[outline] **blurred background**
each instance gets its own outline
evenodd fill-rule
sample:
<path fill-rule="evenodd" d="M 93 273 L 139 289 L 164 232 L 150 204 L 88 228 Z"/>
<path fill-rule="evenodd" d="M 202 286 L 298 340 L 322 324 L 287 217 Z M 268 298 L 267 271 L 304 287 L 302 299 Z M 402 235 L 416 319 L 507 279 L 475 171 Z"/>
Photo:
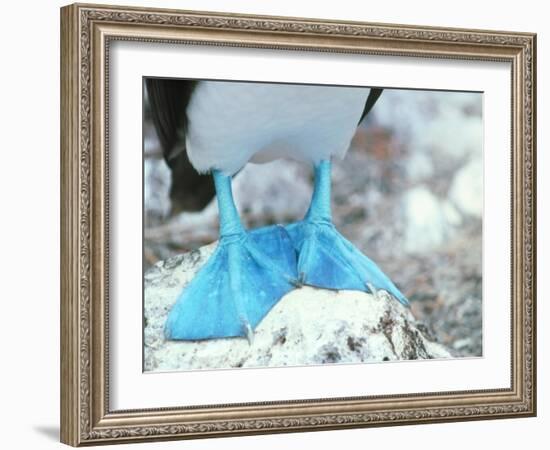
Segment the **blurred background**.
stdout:
<path fill-rule="evenodd" d="M 425 333 L 449 347 L 458 356 L 482 356 L 482 256 L 483 156 L 482 94 L 475 93 L 385 89 L 375 106 L 359 127 L 344 160 L 334 163 L 332 193 L 333 219 L 339 231 L 380 266 L 411 302 L 412 312 L 425 326 Z M 170 216 L 170 172 L 162 157 L 162 151 L 149 115 L 148 95 L 144 95 L 144 270 L 158 261 L 212 242 L 218 238 L 217 206 L 215 199 L 201 211 Z M 309 205 L 313 183 L 312 167 L 294 161 L 281 160 L 263 165 L 248 164 L 235 178 L 233 186 L 235 199 L 244 224 L 251 228 L 276 223 L 286 223 L 302 219 Z"/>

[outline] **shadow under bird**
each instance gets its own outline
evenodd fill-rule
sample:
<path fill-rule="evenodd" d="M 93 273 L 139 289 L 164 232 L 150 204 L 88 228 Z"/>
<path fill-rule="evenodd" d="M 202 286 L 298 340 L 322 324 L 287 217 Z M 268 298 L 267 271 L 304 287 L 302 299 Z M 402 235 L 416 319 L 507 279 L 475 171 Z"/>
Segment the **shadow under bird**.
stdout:
<path fill-rule="evenodd" d="M 329 289 L 344 289 L 366 291 L 385 290 L 401 303 L 408 306 L 407 299 L 377 265 L 338 232 L 332 222 L 330 201 L 331 181 L 331 160 L 344 157 L 360 121 L 366 116 L 381 94 L 382 89 L 355 87 L 162 79 L 149 77 L 146 81 L 153 121 L 163 149 L 165 158 L 172 171 L 171 198 L 177 209 L 199 209 L 213 197 L 212 180 L 218 203 L 220 228 L 218 244 L 212 256 L 184 289 L 169 313 L 165 326 L 166 339 L 192 340 L 242 336 L 252 339 L 254 329 L 284 295 L 296 287 L 308 285 Z M 290 158 L 313 164 L 315 177 L 314 190 L 310 206 L 302 221 L 286 225 L 274 225 L 252 230 L 243 227 L 232 196 L 231 178 L 249 162 L 265 163 L 280 158 Z M 182 193 L 187 190 L 197 195 L 196 204 L 181 200 Z"/>

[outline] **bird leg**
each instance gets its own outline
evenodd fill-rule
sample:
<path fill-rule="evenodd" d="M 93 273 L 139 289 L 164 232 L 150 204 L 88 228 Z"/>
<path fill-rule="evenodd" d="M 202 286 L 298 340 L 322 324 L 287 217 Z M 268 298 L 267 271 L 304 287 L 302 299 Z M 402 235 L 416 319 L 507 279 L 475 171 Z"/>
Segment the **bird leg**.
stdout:
<path fill-rule="evenodd" d="M 298 254 L 298 266 L 297 270 L 301 281 L 305 284 L 330 289 L 343 289 L 367 291 L 372 293 L 376 289 L 382 289 L 386 291 L 404 305 L 409 305 L 408 301 L 394 284 L 375 263 L 361 252 L 349 241 L 340 234 L 333 225 L 330 202 L 331 188 L 331 161 L 324 160 L 315 166 L 315 183 L 311 204 L 303 220 L 287 226 L 287 230 L 292 239 Z"/>
<path fill-rule="evenodd" d="M 274 305 L 297 284 L 296 263 L 296 253 L 291 240 L 284 227 L 276 225 L 249 232 L 244 229 L 233 199 L 231 187 L 231 177 L 215 170 L 213 174 L 219 209 L 220 236 L 217 248 L 207 262 L 184 289 L 168 316 L 165 326 L 165 335 L 167 339 L 189 340 L 244 336 L 252 343 L 253 337 L 253 330 Z"/>

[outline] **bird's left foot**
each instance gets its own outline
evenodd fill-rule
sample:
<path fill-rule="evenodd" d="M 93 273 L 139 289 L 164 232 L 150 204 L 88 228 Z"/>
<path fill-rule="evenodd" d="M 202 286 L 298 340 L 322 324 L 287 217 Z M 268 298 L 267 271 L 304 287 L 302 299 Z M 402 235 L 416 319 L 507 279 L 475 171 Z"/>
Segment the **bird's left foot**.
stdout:
<path fill-rule="evenodd" d="M 313 221 L 307 219 L 287 226 L 287 230 L 298 253 L 298 272 L 300 280 L 303 284 L 330 289 L 360 290 L 375 294 L 374 290 L 385 290 L 405 306 L 409 305 L 408 301 L 395 285 L 374 262 L 357 249 L 352 243 L 342 236 L 330 221 Z"/>

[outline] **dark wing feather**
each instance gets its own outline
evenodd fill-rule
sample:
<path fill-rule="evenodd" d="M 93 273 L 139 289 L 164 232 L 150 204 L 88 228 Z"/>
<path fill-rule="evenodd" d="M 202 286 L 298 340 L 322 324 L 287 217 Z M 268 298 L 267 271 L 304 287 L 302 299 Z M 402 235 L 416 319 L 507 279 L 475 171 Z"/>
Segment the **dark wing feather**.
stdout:
<path fill-rule="evenodd" d="M 184 149 L 185 141 L 185 136 L 187 129 L 187 122 L 186 109 L 197 82 L 195 81 L 153 78 L 147 78 L 145 81 L 149 97 L 152 119 L 159 139 L 162 147 L 164 156 L 169 165 L 172 159 Z"/>
<path fill-rule="evenodd" d="M 358 123 L 362 123 L 360 122 L 365 118 L 379 98 L 382 93 L 383 89 L 379 88 L 371 88 L 369 95 L 365 104 L 365 106 L 362 114 Z"/>
<path fill-rule="evenodd" d="M 197 83 L 193 80 L 181 80 L 154 78 L 147 78 L 145 81 L 151 109 L 151 117 L 163 150 L 164 158 L 171 170 L 172 176 L 170 194 L 172 205 L 172 213 L 177 213 L 183 211 L 196 211 L 201 210 L 208 204 L 215 194 L 212 176 L 199 174 L 191 164 L 188 158 L 185 146 L 185 139 L 188 123 L 186 109 Z"/>

